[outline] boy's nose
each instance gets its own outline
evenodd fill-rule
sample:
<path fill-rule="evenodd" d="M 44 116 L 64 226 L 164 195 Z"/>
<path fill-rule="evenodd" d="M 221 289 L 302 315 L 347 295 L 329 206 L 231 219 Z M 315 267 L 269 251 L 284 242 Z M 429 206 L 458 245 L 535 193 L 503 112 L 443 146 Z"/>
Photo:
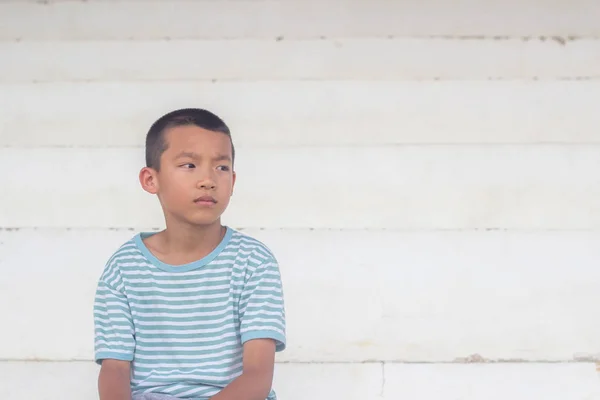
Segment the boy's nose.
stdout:
<path fill-rule="evenodd" d="M 215 188 L 216 186 L 215 182 L 213 180 L 209 179 L 203 179 L 198 181 L 197 187 L 201 189 L 210 190 Z"/>

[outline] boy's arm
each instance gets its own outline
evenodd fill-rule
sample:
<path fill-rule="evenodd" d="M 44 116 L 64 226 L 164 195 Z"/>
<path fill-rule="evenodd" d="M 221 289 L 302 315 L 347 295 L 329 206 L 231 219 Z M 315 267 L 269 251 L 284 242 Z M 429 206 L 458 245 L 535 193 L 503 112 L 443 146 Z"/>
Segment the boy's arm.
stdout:
<path fill-rule="evenodd" d="M 266 400 L 271 390 L 273 380 L 275 359 L 275 352 L 284 350 L 286 346 L 286 338 L 285 331 L 286 325 L 283 292 L 279 266 L 275 259 L 271 258 L 258 265 L 251 274 L 242 291 L 239 307 L 240 311 L 240 332 L 243 345 L 243 365 L 242 374 L 228 385 L 210 400 Z"/>
<path fill-rule="evenodd" d="M 101 365 L 98 381 L 98 388 L 100 400 L 131 400 L 131 378 L 130 374 L 131 362 L 134 357 L 135 342 L 133 320 L 129 306 L 128 300 L 125 294 L 123 281 L 117 266 L 113 263 L 109 263 L 99 281 L 96 292 L 93 311 L 94 319 L 95 338 L 94 342 L 96 363 Z"/>
<path fill-rule="evenodd" d="M 103 360 L 99 376 L 98 383 L 99 396 L 100 400 L 131 400 L 130 377 L 130 363 L 131 362 L 111 359 Z"/>
<path fill-rule="evenodd" d="M 244 344 L 243 357 L 243 370 L 242 374 L 227 386 L 218 394 L 212 397 L 210 400 L 265 400 L 268 396 L 271 390 L 273 378 L 276 345 L 274 341 L 270 339 L 257 339 L 250 340 Z"/>

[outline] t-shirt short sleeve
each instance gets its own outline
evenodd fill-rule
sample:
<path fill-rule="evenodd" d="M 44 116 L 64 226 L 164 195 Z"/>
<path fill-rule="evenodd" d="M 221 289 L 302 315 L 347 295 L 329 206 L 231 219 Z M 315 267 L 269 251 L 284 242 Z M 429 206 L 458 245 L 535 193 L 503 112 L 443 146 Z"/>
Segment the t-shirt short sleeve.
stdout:
<path fill-rule="evenodd" d="M 250 275 L 243 289 L 240 300 L 240 327 L 242 344 L 253 339 L 273 339 L 276 343 L 276 351 L 283 351 L 286 346 L 286 332 L 285 311 L 281 277 L 278 262 L 273 258 L 269 258 L 258 265 Z"/>
<path fill-rule="evenodd" d="M 107 266 L 98 283 L 95 298 L 93 316 L 94 314 L 95 344 L 95 362 L 101 364 L 104 359 L 113 359 L 127 361 L 133 361 L 135 345 L 133 323 L 130 308 L 124 292 L 124 286 L 118 269 L 115 264 Z"/>

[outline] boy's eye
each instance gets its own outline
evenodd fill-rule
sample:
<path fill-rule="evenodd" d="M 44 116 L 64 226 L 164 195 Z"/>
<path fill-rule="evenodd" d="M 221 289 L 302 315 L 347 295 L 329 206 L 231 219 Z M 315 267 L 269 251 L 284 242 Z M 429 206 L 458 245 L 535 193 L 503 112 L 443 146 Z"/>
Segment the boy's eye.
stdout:
<path fill-rule="evenodd" d="M 222 171 L 229 171 L 229 167 L 227 166 L 219 166 L 218 169 L 220 169 Z"/>
<path fill-rule="evenodd" d="M 182 167 L 191 169 L 195 168 L 195 165 L 191 163 L 185 163 L 187 164 L 183 164 Z"/>

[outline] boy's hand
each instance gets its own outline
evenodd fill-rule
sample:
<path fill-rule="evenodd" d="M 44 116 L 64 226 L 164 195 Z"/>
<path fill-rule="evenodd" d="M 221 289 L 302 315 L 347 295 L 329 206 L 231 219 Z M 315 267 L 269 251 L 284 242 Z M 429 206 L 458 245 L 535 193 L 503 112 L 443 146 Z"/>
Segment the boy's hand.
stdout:
<path fill-rule="evenodd" d="M 273 378 L 276 346 L 274 341 L 270 339 L 256 339 L 247 341 L 244 345 L 243 356 L 243 374 L 233 381 L 218 394 L 212 397 L 211 400 L 265 400 L 268 396 L 271 390 Z"/>
<path fill-rule="evenodd" d="M 103 360 L 99 376 L 98 383 L 99 396 L 100 400 L 131 400 L 130 373 L 130 363 L 131 362 L 111 359 Z"/>

